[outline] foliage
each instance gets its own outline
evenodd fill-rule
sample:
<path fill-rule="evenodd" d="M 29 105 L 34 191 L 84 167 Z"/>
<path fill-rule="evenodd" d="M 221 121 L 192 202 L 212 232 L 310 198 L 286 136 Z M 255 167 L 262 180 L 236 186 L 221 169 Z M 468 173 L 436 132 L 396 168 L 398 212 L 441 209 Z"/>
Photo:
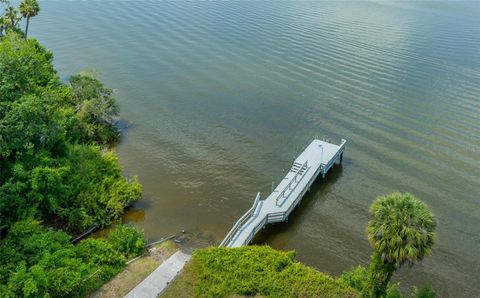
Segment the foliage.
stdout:
<path fill-rule="evenodd" d="M 364 292 L 367 297 L 382 297 L 386 296 L 388 286 L 391 278 L 396 268 L 395 264 L 390 262 L 386 262 L 382 261 L 381 257 L 378 252 L 374 252 L 371 257 L 368 275 L 368 281 Z"/>
<path fill-rule="evenodd" d="M 374 250 L 371 260 L 367 285 L 368 289 L 366 292 L 372 297 L 381 297 L 385 296 L 388 283 L 395 270 L 400 266 L 406 263 L 412 265 L 416 262 L 421 260 L 430 253 L 435 239 L 435 234 L 436 222 L 433 213 L 428 209 L 427 205 L 410 194 L 393 193 L 391 195 L 379 197 L 371 207 L 370 212 L 370 219 L 368 223 L 367 230 L 368 238 Z"/>
<path fill-rule="evenodd" d="M 368 272 L 366 268 L 362 266 L 356 266 L 349 271 L 345 272 L 340 276 L 339 280 L 346 284 L 362 293 L 363 293 L 368 279 Z"/>
<path fill-rule="evenodd" d="M 99 239 L 88 239 L 75 246 L 70 243 L 70 236 L 60 231 L 47 230 L 40 225 L 38 221 L 27 220 L 17 222 L 12 228 L 6 238 L 0 244 L 0 252 L 2 256 L 0 262 L 2 285 L 3 296 L 9 296 L 40 297 L 38 296 L 63 297 L 69 296 L 76 297 L 83 296 L 97 288 L 123 268 L 125 263 L 125 258 L 118 252 L 107 241 Z"/>
<path fill-rule="evenodd" d="M 30 216 L 49 221 L 52 217 L 62 220 L 71 231 L 79 231 L 93 225 L 100 226 L 110 224 L 112 220 L 118 218 L 127 204 L 131 201 L 139 199 L 141 195 L 141 187 L 136 178 L 128 183 L 122 176 L 117 158 L 113 152 L 102 153 L 99 147 L 83 145 L 67 145 L 66 155 L 55 159 L 50 157 L 42 156 L 35 166 L 18 162 L 14 165 L 11 177 L 0 187 L 0 206 L 3 214 L 1 221 L 2 225 L 8 225 L 17 220 Z"/>
<path fill-rule="evenodd" d="M 25 0 L 19 3 L 19 7 L 17 8 L 11 5 L 9 0 L 0 0 L 0 5 L 2 5 L 3 11 L 0 15 L 0 37 L 8 33 L 13 31 L 23 33 L 18 27 L 23 17 L 26 21 L 25 38 L 27 35 L 30 18 L 36 16 L 40 10 L 40 6 L 36 0 Z"/>
<path fill-rule="evenodd" d="M 370 209 L 371 217 L 367 229 L 369 240 L 375 250 L 381 254 L 383 260 L 394 263 L 399 266 L 407 262 L 412 263 L 422 260 L 423 257 L 429 254 L 434 243 L 436 223 L 433 214 L 424 203 L 410 194 L 393 193 L 392 195 L 379 197 Z"/>
<path fill-rule="evenodd" d="M 361 266 L 356 266 L 349 271 L 345 272 L 340 276 L 339 280 L 344 283 L 357 290 L 365 297 L 370 297 L 367 291 L 368 289 L 367 284 L 368 286 L 369 271 L 365 267 Z M 390 298 L 394 298 L 398 297 L 399 298 L 403 297 L 399 289 L 399 283 L 389 284 L 386 290 L 385 297 Z"/>
<path fill-rule="evenodd" d="M 120 251 L 124 256 L 128 258 L 136 256 L 141 255 L 145 249 L 146 241 L 143 230 L 129 225 L 117 225 L 111 232 L 108 238 L 109 241 L 117 251 Z"/>
<path fill-rule="evenodd" d="M 44 228 L 40 222 L 46 225 L 64 228 L 69 232 L 80 232 L 91 226 L 101 227 L 109 224 L 119 217 L 128 203 L 141 197 L 141 187 L 135 178 L 128 180 L 124 178 L 115 152 L 99 147 L 114 142 L 119 136 L 114 127 L 114 119 L 118 114 L 118 109 L 110 91 L 97 79 L 81 75 L 74 76 L 68 85 L 61 83 L 52 65 L 53 55 L 33 39 L 25 39 L 23 35 L 18 33 L 18 23 L 23 15 L 27 20 L 40 11 L 36 0 L 25 0 L 20 7 L 20 13 L 7 3 L 6 13 L 0 16 L 0 35 L 6 34 L 0 38 L 0 237 L 0 297 L 71 297 L 84 296 L 103 284 L 125 266 L 125 254 L 136 253 L 144 244 L 138 235 L 127 229 L 124 237 L 127 241 L 125 247 L 118 247 L 103 239 L 88 239 L 75 246 L 71 244 L 71 237 L 65 232 Z"/>
<path fill-rule="evenodd" d="M 101 144 L 110 144 L 118 140 L 119 133 L 115 125 L 118 117 L 119 109 L 112 95 L 112 91 L 104 86 L 103 83 L 92 75 L 87 73 L 81 73 L 70 78 L 70 84 L 73 92 L 74 106 L 77 120 L 75 130 L 76 135 L 81 142 L 87 142 L 92 141 Z"/>
<path fill-rule="evenodd" d="M 195 287 L 195 295 L 201 297 L 223 297 L 237 295 L 253 296 L 257 295 L 271 297 L 358 297 L 359 293 L 342 282 L 334 279 L 327 275 L 294 261 L 294 253 L 277 251 L 267 246 L 249 246 L 236 248 L 221 248 L 213 247 L 195 251 L 190 261 L 176 283 L 170 291 L 175 291 L 176 284 L 181 285 L 183 276 L 192 276 L 190 283 Z"/>
<path fill-rule="evenodd" d="M 4 105 L 6 103 L 16 101 L 26 94 L 32 94 L 37 93 L 42 88 L 58 85 L 59 81 L 52 64 L 53 54 L 43 47 L 34 39 L 25 40 L 18 34 L 12 33 L 7 35 L 0 40 L 0 103 Z"/>
<path fill-rule="evenodd" d="M 412 293 L 412 297 L 419 298 L 434 298 L 437 296 L 434 290 L 429 286 L 418 289 L 417 287 L 413 287 Z"/>
<path fill-rule="evenodd" d="M 31 156 L 46 151 L 58 154 L 62 152 L 64 148 L 65 138 L 65 130 L 63 129 L 61 120 L 62 114 L 52 102 L 51 98 L 47 96 L 27 95 L 10 104 L 9 112 L 0 121 L 0 133 L 3 139 L 0 153 L 3 157 L 13 159 L 19 159 L 27 155 Z"/>
<path fill-rule="evenodd" d="M 30 18 L 35 16 L 39 13 L 40 9 L 40 7 L 37 1 L 35 0 L 24 0 L 24 1 L 20 3 L 19 8 L 21 14 L 26 20 L 25 38 L 26 37 L 27 37 L 30 19 Z"/>
<path fill-rule="evenodd" d="M 126 181 L 122 176 L 118 160 L 113 152 L 104 152 L 97 146 L 114 140 L 111 119 L 119 111 L 109 90 L 98 80 L 84 75 L 72 76 L 71 85 L 61 85 L 52 66 L 52 55 L 32 39 L 24 39 L 13 33 L 9 33 L 0 42 L 0 115 L 0 156 L 2 164 L 0 171 L 0 228 L 7 228 L 16 221 L 32 216 L 45 222 L 59 221 L 71 231 L 78 231 L 93 226 L 105 226 L 119 216 L 128 202 L 141 198 L 141 187 L 135 178 L 131 181 Z M 98 117 L 86 116 L 88 110 L 94 111 Z M 94 129 L 91 135 L 88 127 L 100 127 Z"/>

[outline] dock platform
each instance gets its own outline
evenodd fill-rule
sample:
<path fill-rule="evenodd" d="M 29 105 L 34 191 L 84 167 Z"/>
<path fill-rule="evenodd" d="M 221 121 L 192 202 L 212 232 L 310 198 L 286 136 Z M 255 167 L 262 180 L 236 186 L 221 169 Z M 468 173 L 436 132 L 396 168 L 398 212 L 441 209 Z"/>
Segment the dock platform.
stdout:
<path fill-rule="evenodd" d="M 237 247 L 250 244 L 257 232 L 268 224 L 286 221 L 293 210 L 300 202 L 304 195 L 310 188 L 313 183 L 319 175 L 324 177 L 336 162 L 341 163 L 343 158 L 343 153 L 345 149 L 346 140 L 342 139 L 341 144 L 337 145 L 318 139 L 314 139 L 297 158 L 294 162 L 290 170 L 274 190 L 267 198 L 262 200 L 258 192 L 252 206 L 234 225 L 220 245 L 226 247 Z"/>

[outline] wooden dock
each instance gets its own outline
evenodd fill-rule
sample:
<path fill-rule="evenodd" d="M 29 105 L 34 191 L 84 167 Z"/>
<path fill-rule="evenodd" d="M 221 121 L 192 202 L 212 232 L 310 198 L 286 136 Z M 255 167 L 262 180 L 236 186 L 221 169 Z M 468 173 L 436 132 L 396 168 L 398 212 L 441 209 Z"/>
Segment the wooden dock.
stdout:
<path fill-rule="evenodd" d="M 285 177 L 278 185 L 272 193 L 264 200 L 260 199 L 260 193 L 258 193 L 251 208 L 237 221 L 220 245 L 226 247 L 236 247 L 247 245 L 251 242 L 258 231 L 268 224 L 286 221 L 293 210 L 300 202 L 304 195 L 310 188 L 312 184 L 320 174 L 323 178 L 336 162 L 341 163 L 343 158 L 343 153 L 345 148 L 346 140 L 342 139 L 341 145 L 337 145 L 321 140 L 315 139 L 311 143 L 297 158 L 294 162 L 290 170 Z"/>

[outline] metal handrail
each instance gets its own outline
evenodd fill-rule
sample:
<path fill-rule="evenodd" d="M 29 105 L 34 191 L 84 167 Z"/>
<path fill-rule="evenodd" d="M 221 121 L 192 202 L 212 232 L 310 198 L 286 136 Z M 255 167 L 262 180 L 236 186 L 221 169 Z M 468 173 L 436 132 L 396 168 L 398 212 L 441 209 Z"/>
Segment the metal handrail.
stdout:
<path fill-rule="evenodd" d="M 300 168 L 295 175 L 288 184 L 284 188 L 275 199 L 276 204 L 278 207 L 278 202 L 280 198 L 280 196 L 283 198 L 288 187 L 289 190 L 291 186 L 294 182 L 298 184 L 301 180 L 297 182 L 296 178 L 302 171 L 303 170 L 307 168 L 308 160 L 300 167 Z M 306 175 L 302 175 L 303 178 Z M 304 173 L 301 174 L 305 174 L 305 171 Z"/>
<path fill-rule="evenodd" d="M 278 199 L 280 199 L 280 197 L 277 197 L 276 205 L 281 207 L 283 205 L 290 195 L 296 188 L 306 175 L 305 174 L 312 168 L 308 166 L 301 177 L 291 189 L 289 187 L 290 193 L 287 197 L 282 196 L 282 198 L 285 198 L 281 204 L 278 204 Z M 287 189 L 283 190 L 286 191 L 286 190 Z"/>
<path fill-rule="evenodd" d="M 246 222 L 250 219 L 256 208 L 260 199 L 260 192 L 258 192 L 256 197 L 254 203 L 250 209 L 240 217 L 224 239 L 221 243 L 220 246 L 224 246 L 229 242 L 230 242 L 232 238 L 239 229 Z"/>
<path fill-rule="evenodd" d="M 250 243 L 253 239 L 257 232 L 267 224 L 269 223 L 269 219 L 273 216 L 276 216 L 281 215 L 282 217 L 282 219 L 284 219 L 286 212 L 277 212 L 273 213 L 268 213 L 263 220 L 258 223 L 254 228 L 246 239 L 245 244 Z"/>
<path fill-rule="evenodd" d="M 260 222 L 259 222 L 251 232 L 247 238 L 245 243 L 243 244 L 247 244 L 250 243 L 257 232 L 266 225 L 267 221 L 267 217 L 266 217 Z"/>

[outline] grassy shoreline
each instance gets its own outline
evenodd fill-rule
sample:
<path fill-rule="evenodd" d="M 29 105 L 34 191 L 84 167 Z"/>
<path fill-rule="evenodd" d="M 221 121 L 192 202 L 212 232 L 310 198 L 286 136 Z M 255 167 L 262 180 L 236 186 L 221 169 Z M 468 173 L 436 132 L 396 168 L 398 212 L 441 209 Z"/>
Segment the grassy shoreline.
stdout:
<path fill-rule="evenodd" d="M 293 252 L 281 252 L 267 246 L 246 246 L 238 248 L 226 248 L 212 247 L 195 251 L 190 261 L 184 268 L 182 272 L 164 292 L 160 297 L 233 297 L 237 296 L 276 297 L 361 297 L 360 293 L 340 280 L 295 261 Z"/>
<path fill-rule="evenodd" d="M 91 298 L 103 298 L 124 297 L 129 292 L 152 272 L 161 264 L 177 251 L 178 247 L 170 240 L 154 245 L 141 257 L 129 264 L 119 273 L 95 292 L 90 295 Z"/>

